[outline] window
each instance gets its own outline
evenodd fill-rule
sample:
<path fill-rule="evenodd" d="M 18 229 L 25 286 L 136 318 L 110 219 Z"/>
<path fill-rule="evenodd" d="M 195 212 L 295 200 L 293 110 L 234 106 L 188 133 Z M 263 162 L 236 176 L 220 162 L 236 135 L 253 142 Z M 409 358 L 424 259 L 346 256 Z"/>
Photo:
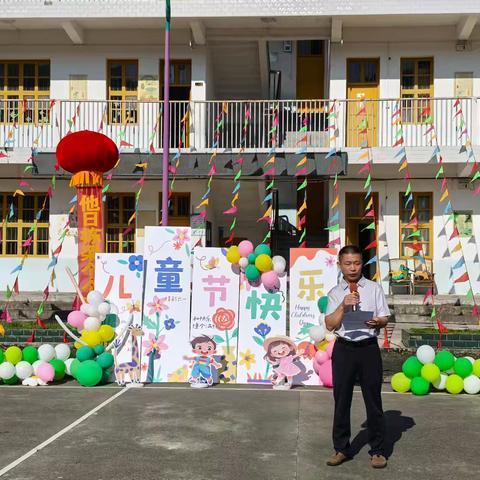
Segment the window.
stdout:
<path fill-rule="evenodd" d="M 0 123 L 49 123 L 50 74 L 50 62 L 47 60 L 37 61 L 0 61 Z"/>
<path fill-rule="evenodd" d="M 129 226 L 128 222 L 135 211 L 135 194 L 130 194 L 117 193 L 113 194 L 107 194 L 107 198 L 105 204 L 105 215 L 106 223 L 105 227 L 106 233 L 106 253 L 131 253 L 135 251 L 135 235 L 136 223 L 134 219 Z"/>
<path fill-rule="evenodd" d="M 173 193 L 169 201 L 169 224 L 173 226 L 190 226 L 190 192 L 173 192 Z M 159 210 L 161 219 L 161 191 L 160 194 L 160 203 Z"/>
<path fill-rule="evenodd" d="M 137 123 L 138 111 L 138 60 L 108 60 L 108 86 L 109 114 L 109 122 L 114 124 Z"/>
<path fill-rule="evenodd" d="M 21 245 L 31 236 L 32 240 L 28 249 L 28 254 L 34 256 L 48 256 L 49 252 L 49 202 L 47 194 L 43 193 L 29 194 L 13 197 L 13 195 L 0 193 L 0 206 L 1 226 L 0 251 L 2 256 L 22 256 L 28 248 Z"/>
<path fill-rule="evenodd" d="M 379 61 L 376 59 L 347 59 L 347 74 L 348 84 L 378 84 Z"/>
<path fill-rule="evenodd" d="M 179 101 L 187 101 L 190 99 L 191 81 L 191 60 L 171 60 L 170 67 L 170 100 Z M 162 60 L 160 64 L 160 82 L 161 87 L 160 98 L 163 98 L 164 76 L 164 61 Z"/>
<path fill-rule="evenodd" d="M 426 258 L 432 259 L 432 235 L 433 231 L 432 218 L 432 193 L 429 192 L 425 193 L 413 193 L 413 202 L 409 202 L 406 206 L 404 194 L 400 193 L 400 254 L 401 258 L 410 258 L 416 255 L 415 245 L 421 244 L 423 253 Z M 415 213 L 418 223 L 416 227 L 412 226 L 407 226 L 411 219 L 413 208 L 415 208 Z M 419 231 L 421 235 L 417 237 L 407 238 L 416 231 Z"/>
<path fill-rule="evenodd" d="M 420 59 L 401 59 L 401 79 L 402 121 L 405 123 L 412 123 L 416 124 L 422 122 L 422 110 L 430 105 L 430 99 L 433 98 L 433 58 L 422 58 Z"/>
<path fill-rule="evenodd" d="M 319 56 L 323 55 L 323 40 L 297 40 L 298 56 Z"/>

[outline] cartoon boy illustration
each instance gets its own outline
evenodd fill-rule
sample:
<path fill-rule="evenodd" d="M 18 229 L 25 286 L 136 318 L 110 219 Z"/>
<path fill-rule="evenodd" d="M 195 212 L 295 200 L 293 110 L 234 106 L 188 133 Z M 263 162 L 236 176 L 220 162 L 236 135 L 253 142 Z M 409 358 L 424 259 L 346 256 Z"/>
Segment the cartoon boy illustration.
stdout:
<path fill-rule="evenodd" d="M 202 335 L 195 338 L 191 341 L 192 351 L 196 356 L 191 357 L 185 356 L 183 358 L 194 362 L 189 381 L 192 386 L 200 387 L 207 387 L 213 385 L 213 378 L 211 368 L 212 366 L 218 369 L 222 367 L 221 363 L 216 362 L 213 356 L 216 354 L 216 343 L 213 339 L 206 335 Z"/>

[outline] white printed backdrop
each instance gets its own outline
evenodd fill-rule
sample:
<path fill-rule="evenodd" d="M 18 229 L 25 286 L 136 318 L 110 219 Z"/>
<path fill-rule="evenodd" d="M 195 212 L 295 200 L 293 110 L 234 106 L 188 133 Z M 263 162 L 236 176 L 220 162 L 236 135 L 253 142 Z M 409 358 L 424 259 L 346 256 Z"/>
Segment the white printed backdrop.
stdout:
<path fill-rule="evenodd" d="M 196 247 L 194 252 L 193 265 L 192 302 L 190 337 L 192 339 L 203 334 L 211 336 L 217 344 L 217 354 L 222 356 L 223 368 L 219 370 L 219 379 L 223 382 L 236 382 L 236 370 L 238 330 L 239 272 L 235 272 L 226 258 L 226 250 L 221 248 Z"/>
<path fill-rule="evenodd" d="M 271 370 L 271 364 L 264 359 L 265 352 L 263 346 L 263 342 L 267 337 L 286 334 L 287 281 L 285 275 L 280 278 L 280 288 L 278 292 L 270 293 L 262 286 L 251 286 L 242 273 L 241 278 L 239 310 L 240 322 L 238 348 L 237 383 L 257 383 L 270 384 Z"/>
<path fill-rule="evenodd" d="M 337 253 L 335 249 L 305 248 L 290 249 L 290 336 L 295 342 L 298 348 L 305 350 L 305 354 L 301 359 L 306 368 L 306 374 L 300 378 L 296 377 L 293 381 L 298 384 L 311 385 L 319 385 L 319 379 L 313 369 L 313 360 L 314 350 L 309 346 L 310 342 L 309 331 L 311 327 L 325 321 L 320 314 L 318 307 L 319 298 L 326 295 L 337 283 Z"/>
<path fill-rule="evenodd" d="M 191 246 L 191 229 L 183 227 L 145 227 L 145 287 L 143 309 L 143 332 L 141 361 L 143 382 L 186 382 L 188 378 L 188 363 L 182 357 L 190 353 L 189 342 L 190 310 L 190 294 L 191 266 L 190 262 Z"/>
<path fill-rule="evenodd" d="M 119 311 L 119 323 L 116 327 L 116 335 L 124 330 L 129 318 L 130 314 L 133 314 L 133 324 L 141 325 L 141 309 L 143 278 L 143 255 L 132 254 L 101 253 L 96 254 L 95 269 L 95 289 L 101 292 L 105 298 L 117 306 Z M 131 337 L 124 347 L 118 354 L 118 363 L 128 362 L 132 361 L 133 342 L 138 340 Z M 135 352 L 139 354 L 138 344 Z"/>

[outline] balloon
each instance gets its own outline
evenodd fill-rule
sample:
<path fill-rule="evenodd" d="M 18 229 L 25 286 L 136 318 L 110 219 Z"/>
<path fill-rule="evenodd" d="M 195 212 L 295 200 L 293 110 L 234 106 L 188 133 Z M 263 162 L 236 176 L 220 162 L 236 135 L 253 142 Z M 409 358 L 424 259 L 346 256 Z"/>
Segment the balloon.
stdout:
<path fill-rule="evenodd" d="M 449 375 L 446 381 L 446 389 L 449 393 L 454 394 L 458 394 L 462 391 L 464 386 L 464 382 L 462 378 L 458 375 L 454 374 L 450 375 Z"/>
<path fill-rule="evenodd" d="M 440 370 L 438 366 L 434 364 L 426 364 L 422 367 L 421 372 L 421 377 L 431 383 L 435 382 L 440 376 Z"/>
<path fill-rule="evenodd" d="M 111 371 L 109 370 L 103 370 L 102 373 L 102 378 L 100 382 L 100 384 L 104 384 L 109 383 L 110 379 Z"/>
<path fill-rule="evenodd" d="M 237 264 L 239 261 L 241 257 L 240 253 L 237 246 L 232 246 L 228 249 L 226 257 L 228 261 L 232 264 Z"/>
<path fill-rule="evenodd" d="M 36 348 L 32 346 L 28 346 L 23 349 L 22 354 L 22 359 L 27 362 L 31 364 L 32 364 L 39 359 L 39 357 L 38 352 Z"/>
<path fill-rule="evenodd" d="M 74 359 L 72 363 L 70 365 L 70 375 L 75 378 L 76 378 L 76 374 L 78 370 L 78 369 L 82 362 L 81 363 L 78 359 Z"/>
<path fill-rule="evenodd" d="M 111 307 L 110 314 L 118 315 L 119 313 L 118 307 L 114 304 L 110 302 L 109 301 L 110 305 L 110 309 Z"/>
<path fill-rule="evenodd" d="M 314 359 L 314 363 L 315 363 L 319 366 L 321 365 L 330 359 L 330 358 L 327 353 L 327 352 L 320 350 L 316 352 Z"/>
<path fill-rule="evenodd" d="M 66 361 L 70 356 L 71 351 L 69 345 L 68 345 L 64 343 L 63 344 L 59 344 L 55 346 L 55 348 L 56 358 L 63 361 Z"/>
<path fill-rule="evenodd" d="M 428 345 L 421 345 L 417 350 L 416 354 L 417 358 L 422 364 L 433 363 L 435 358 L 435 353 L 434 348 Z"/>
<path fill-rule="evenodd" d="M 74 344 L 75 349 L 77 349 L 77 350 L 81 348 L 83 345 L 83 344 L 77 341 L 75 341 Z"/>
<path fill-rule="evenodd" d="M 71 369 L 71 367 L 72 363 L 77 359 L 72 358 L 68 358 L 65 362 L 65 370 L 66 374 L 72 376 Z"/>
<path fill-rule="evenodd" d="M 475 359 L 473 357 L 469 356 L 465 356 L 464 358 L 466 358 L 470 361 L 472 365 L 475 363 Z"/>
<path fill-rule="evenodd" d="M 474 362 L 473 367 L 473 374 L 474 374 L 479 377 L 480 377 L 480 359 L 478 359 Z"/>
<path fill-rule="evenodd" d="M 465 378 L 472 374 L 473 368 L 472 364 L 470 362 L 467 358 L 463 357 L 457 359 L 454 365 L 454 370 L 455 374 L 459 375 L 460 377 Z"/>
<path fill-rule="evenodd" d="M 454 356 L 451 352 L 444 350 L 445 351 L 440 351 L 436 354 L 434 362 L 439 368 L 442 372 L 446 371 L 453 367 L 455 360 Z"/>
<path fill-rule="evenodd" d="M 96 317 L 98 314 L 98 310 L 96 305 L 85 303 L 87 304 L 82 304 L 80 308 L 81 312 L 82 312 L 88 316 L 92 316 Z"/>
<path fill-rule="evenodd" d="M 318 343 L 324 340 L 325 338 L 325 333 L 326 333 L 324 325 L 316 325 L 312 327 L 311 327 L 308 333 L 313 342 Z"/>
<path fill-rule="evenodd" d="M 108 352 L 105 352 L 101 354 L 96 358 L 96 361 L 100 366 L 103 369 L 108 369 L 113 366 L 114 362 L 114 358 L 112 354 Z"/>
<path fill-rule="evenodd" d="M 325 340 L 329 342 L 334 341 L 336 337 L 334 333 L 330 331 L 327 330 L 326 334 L 325 335 Z"/>
<path fill-rule="evenodd" d="M 244 270 L 246 269 L 249 264 L 248 258 L 244 257 L 241 257 L 239 261 L 239 266 Z"/>
<path fill-rule="evenodd" d="M 54 359 L 49 362 L 52 366 L 54 369 L 55 374 L 54 375 L 54 380 L 61 380 L 65 377 L 66 367 L 64 361 L 63 361 L 59 359 Z"/>
<path fill-rule="evenodd" d="M 258 280 L 260 277 L 260 271 L 254 265 L 250 265 L 246 268 L 245 273 L 246 277 L 250 282 L 254 282 Z"/>
<path fill-rule="evenodd" d="M 473 375 L 470 375 L 464 379 L 464 389 L 467 394 L 476 394 L 480 392 L 480 380 L 477 376 Z"/>
<path fill-rule="evenodd" d="M 271 251 L 270 247 L 266 244 L 260 244 L 255 248 L 254 253 L 258 256 L 264 254 L 270 257 L 271 255 Z"/>
<path fill-rule="evenodd" d="M 102 342 L 108 342 L 112 341 L 114 336 L 115 336 L 115 330 L 109 325 L 102 325 L 99 330 L 98 333 L 99 333 L 102 340 Z"/>
<path fill-rule="evenodd" d="M 92 305 L 99 306 L 97 305 L 101 304 L 104 300 L 103 296 L 99 291 L 93 290 L 88 293 L 87 298 L 87 302 Z"/>
<path fill-rule="evenodd" d="M 4 379 L 4 383 L 8 385 L 13 385 L 18 383 L 18 377 L 16 375 L 12 375 L 14 376 L 8 379 Z"/>
<path fill-rule="evenodd" d="M 49 363 L 43 362 L 38 368 L 38 377 L 45 382 L 52 382 L 55 376 L 55 371 L 53 366 Z"/>
<path fill-rule="evenodd" d="M 412 379 L 416 377 L 420 376 L 422 366 L 423 366 L 416 356 L 411 356 L 403 363 L 402 368 L 403 373 L 408 377 Z"/>
<path fill-rule="evenodd" d="M 5 358 L 4 357 L 4 353 L 2 349 L 0 349 L 0 364 L 3 363 Z"/>
<path fill-rule="evenodd" d="M 257 269 L 261 272 L 267 272 L 271 270 L 272 270 L 273 265 L 272 260 L 269 255 L 263 254 L 259 254 L 261 255 L 258 255 L 255 261 L 255 265 Z"/>
<path fill-rule="evenodd" d="M 331 358 L 333 353 L 333 349 L 334 347 L 335 341 L 331 341 L 328 345 L 326 349 L 326 353 L 328 354 L 329 358 Z"/>
<path fill-rule="evenodd" d="M 15 375 L 16 371 L 15 367 L 11 362 L 5 361 L 0 365 L 0 378 L 5 381 L 11 378 Z"/>
<path fill-rule="evenodd" d="M 411 379 L 406 376 L 403 372 L 399 372 L 395 374 L 394 374 L 391 379 L 391 383 L 393 390 L 400 393 L 404 393 L 410 390 L 411 383 Z"/>
<path fill-rule="evenodd" d="M 93 331 L 84 331 L 82 334 L 81 339 L 88 345 L 92 347 L 93 347 L 101 343 L 102 341 L 101 337 L 99 332 Z"/>
<path fill-rule="evenodd" d="M 67 323 L 72 326 L 78 330 L 83 330 L 83 326 L 84 322 L 87 317 L 87 316 L 84 312 L 77 310 L 69 313 L 67 317 Z"/>
<path fill-rule="evenodd" d="M 428 394 L 429 390 L 429 383 L 428 381 L 421 377 L 417 376 L 417 377 L 412 378 L 410 387 L 413 394 L 419 396 L 425 395 Z"/>
<path fill-rule="evenodd" d="M 31 364 L 29 362 L 25 361 L 21 361 L 15 365 L 15 373 L 17 377 L 21 380 L 23 380 L 33 375 L 33 368 Z"/>
<path fill-rule="evenodd" d="M 96 361 L 92 360 L 88 360 L 81 363 L 76 372 L 76 378 L 79 383 L 83 386 L 90 387 L 97 385 L 101 381 L 103 374 L 102 368 L 100 366 Z"/>
<path fill-rule="evenodd" d="M 238 250 L 241 256 L 243 257 L 247 257 L 254 251 L 254 247 L 252 243 L 248 240 L 244 240 L 240 242 L 238 246 Z"/>
<path fill-rule="evenodd" d="M 286 261 L 283 257 L 279 256 L 274 256 L 272 259 L 273 266 L 273 270 L 278 274 L 283 274 L 286 268 Z"/>
<path fill-rule="evenodd" d="M 76 358 L 81 362 L 92 359 L 96 356 L 95 355 L 94 349 L 88 346 L 82 346 L 81 348 L 77 350 L 76 354 Z"/>
<path fill-rule="evenodd" d="M 38 376 L 38 370 L 39 366 L 48 362 L 45 362 L 41 360 L 38 360 L 34 362 L 32 366 L 33 367 L 34 375 Z"/>
<path fill-rule="evenodd" d="M 248 256 L 249 265 L 250 264 L 254 265 L 255 263 L 255 262 L 257 255 L 253 253 Z"/>
<path fill-rule="evenodd" d="M 327 360 L 326 362 L 319 366 L 318 370 L 318 374 L 320 379 L 325 387 L 327 387 L 331 388 L 333 385 L 333 381 L 332 362 L 331 360 Z"/>
<path fill-rule="evenodd" d="M 264 286 L 267 290 L 272 290 L 276 289 L 278 290 L 280 286 L 280 284 L 278 276 L 274 271 L 269 271 L 261 274 L 261 280 Z"/>
<path fill-rule="evenodd" d="M 53 346 L 49 344 L 42 344 L 38 349 L 39 359 L 45 362 L 49 362 L 51 360 L 55 358 L 55 350 Z"/>
<path fill-rule="evenodd" d="M 100 319 L 96 317 L 88 317 L 85 319 L 84 326 L 84 330 L 89 331 L 98 331 L 100 327 L 101 323 Z"/>
<path fill-rule="evenodd" d="M 434 382 L 433 381 L 433 386 L 438 390 L 444 390 L 446 387 L 446 381 L 448 377 L 448 375 L 444 373 L 441 373 L 439 378 Z"/>
<path fill-rule="evenodd" d="M 105 316 L 109 314 L 111 310 L 111 308 L 110 304 L 106 302 L 103 302 L 99 304 L 98 309 L 99 314 Z"/>
<path fill-rule="evenodd" d="M 5 352 L 5 360 L 10 363 L 14 365 L 18 364 L 22 359 L 22 351 L 19 347 L 15 346 L 12 346 L 7 348 Z"/>
<path fill-rule="evenodd" d="M 93 348 L 95 354 L 98 355 L 102 354 L 105 351 L 105 347 L 102 345 L 98 345 Z"/>
<path fill-rule="evenodd" d="M 328 305 L 328 296 L 323 296 L 321 297 L 320 297 L 317 304 L 319 309 L 320 313 L 326 314 L 327 309 Z"/>

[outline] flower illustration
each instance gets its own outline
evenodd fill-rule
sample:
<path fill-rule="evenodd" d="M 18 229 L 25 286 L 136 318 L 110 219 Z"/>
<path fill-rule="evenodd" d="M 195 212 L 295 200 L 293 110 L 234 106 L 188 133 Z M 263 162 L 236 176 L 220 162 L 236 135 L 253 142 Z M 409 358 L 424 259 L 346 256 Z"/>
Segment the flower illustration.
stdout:
<path fill-rule="evenodd" d="M 168 381 L 170 382 L 174 382 L 183 383 L 188 381 L 188 368 L 187 366 L 183 366 L 174 371 L 168 375 Z"/>
<path fill-rule="evenodd" d="M 147 363 L 143 363 L 142 362 L 141 367 L 142 372 L 144 372 L 148 370 L 148 365 Z"/>
<path fill-rule="evenodd" d="M 298 344 L 298 350 L 303 350 L 304 352 L 302 356 L 305 358 L 309 359 L 313 359 L 315 357 L 316 351 L 314 344 L 308 341 L 304 341 Z"/>
<path fill-rule="evenodd" d="M 127 311 L 131 314 L 136 312 L 140 312 L 141 310 L 140 301 L 138 300 L 136 301 L 131 303 L 127 303 L 126 307 Z"/>
<path fill-rule="evenodd" d="M 212 320 L 218 330 L 223 331 L 229 330 L 233 328 L 235 324 L 235 313 L 233 310 L 222 308 L 218 308 L 212 317 Z"/>
<path fill-rule="evenodd" d="M 334 256 L 330 256 L 325 259 L 325 264 L 327 267 L 331 267 L 334 266 L 336 262 L 336 258 Z"/>
<path fill-rule="evenodd" d="M 149 311 L 149 315 L 153 315 L 155 313 L 159 313 L 165 310 L 168 310 L 168 306 L 165 302 L 167 298 L 166 297 L 162 298 L 158 298 L 157 296 L 153 296 L 153 301 L 147 304 L 147 305 L 150 309 Z"/>
<path fill-rule="evenodd" d="M 190 238 L 188 229 L 176 228 L 176 233 L 173 239 L 175 245 L 178 241 L 179 247 L 180 248 L 186 242 L 190 241 Z M 177 248 L 176 245 L 175 248 Z"/>
<path fill-rule="evenodd" d="M 219 264 L 219 258 L 213 257 L 211 257 L 207 264 L 207 268 L 209 269 L 213 269 L 217 267 Z"/>
<path fill-rule="evenodd" d="M 171 318 L 169 318 L 164 321 L 164 325 L 166 329 L 167 330 L 171 330 L 175 328 L 175 320 Z"/>
<path fill-rule="evenodd" d="M 260 323 L 254 330 L 257 334 L 263 337 L 265 337 L 270 333 L 271 329 L 271 327 L 264 323 Z"/>
<path fill-rule="evenodd" d="M 142 272 L 143 270 L 143 255 L 131 255 L 128 260 L 129 264 L 129 270 L 131 271 L 135 271 Z"/>
<path fill-rule="evenodd" d="M 180 250 L 183 244 L 181 241 L 178 240 L 173 243 L 173 245 L 175 250 Z"/>
<path fill-rule="evenodd" d="M 246 369 L 248 370 L 252 367 L 250 366 L 256 363 L 255 354 L 250 351 L 250 349 L 248 349 L 244 352 L 240 352 L 240 358 L 241 356 L 240 365 L 245 365 Z"/>
<path fill-rule="evenodd" d="M 161 335 L 157 339 L 153 333 L 149 333 L 148 340 L 144 340 L 142 343 L 143 348 L 145 348 L 145 354 L 148 356 L 155 352 L 155 358 L 160 358 L 161 352 L 168 349 L 168 345 L 164 342 L 165 338 L 165 335 Z"/>

